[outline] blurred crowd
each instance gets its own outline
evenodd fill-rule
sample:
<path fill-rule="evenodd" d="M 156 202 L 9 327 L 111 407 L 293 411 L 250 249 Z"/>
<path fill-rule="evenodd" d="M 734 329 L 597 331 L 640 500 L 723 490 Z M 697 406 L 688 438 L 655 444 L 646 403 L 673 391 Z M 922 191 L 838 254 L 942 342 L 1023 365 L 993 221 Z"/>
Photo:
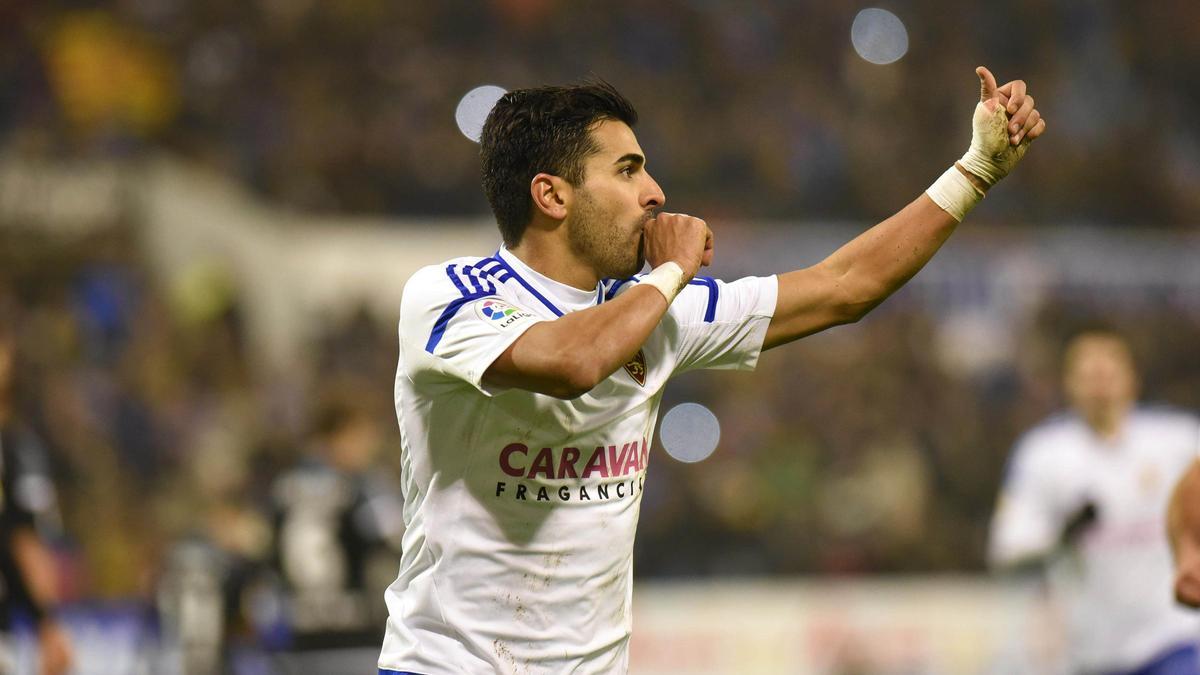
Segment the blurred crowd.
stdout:
<path fill-rule="evenodd" d="M 1020 0 L 1015 3 L 947 3 L 917 0 L 892 7 L 907 26 L 910 51 L 894 65 L 873 65 L 859 58 L 849 44 L 850 25 L 861 4 L 842 2 L 672 0 L 577 3 L 564 0 L 449 0 L 438 2 L 271 0 L 52 0 L 3 4 L 0 12 L 0 148 L 30 156 L 134 157 L 163 147 L 203 161 L 243 180 L 274 201 L 309 211 L 430 215 L 484 214 L 476 146 L 457 131 L 454 114 L 460 97 L 481 83 L 513 88 L 599 76 L 615 83 L 642 109 L 641 141 L 673 205 L 693 213 L 759 218 L 876 218 L 890 213 L 940 172 L 966 146 L 976 64 L 987 63 L 1001 79 L 1025 78 L 1049 123 L 1049 132 L 1006 191 L 1005 216 L 1036 222 L 1081 221 L 1194 227 L 1200 207 L 1200 131 L 1193 121 L 1200 95 L 1200 4 L 1186 0 L 1135 3 Z"/>
<path fill-rule="evenodd" d="M 403 524 L 398 483 L 398 433 L 391 407 L 390 382 L 396 359 L 391 330 L 359 314 L 323 333 L 303 367 L 283 376 L 266 376 L 250 359 L 238 291 L 217 276 L 184 289 L 165 288 L 149 273 L 133 228 L 117 226 L 74 241 L 0 228 L 0 319 L 13 335 L 14 366 L 0 388 L 10 393 L 18 422 L 42 440 L 57 491 L 62 524 L 46 534 L 55 545 L 65 603 L 137 598 L 162 611 L 164 633 L 176 631 L 192 640 L 243 632 L 285 647 L 321 642 L 330 635 L 360 640 L 376 648 L 382 625 L 382 590 L 396 575 Z"/>

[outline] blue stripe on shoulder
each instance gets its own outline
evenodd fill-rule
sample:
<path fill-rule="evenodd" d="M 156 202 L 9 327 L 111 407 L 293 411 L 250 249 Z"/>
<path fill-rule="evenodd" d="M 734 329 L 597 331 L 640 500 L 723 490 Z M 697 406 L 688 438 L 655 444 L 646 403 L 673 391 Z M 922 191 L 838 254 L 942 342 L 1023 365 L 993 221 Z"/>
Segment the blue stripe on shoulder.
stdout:
<path fill-rule="evenodd" d="M 454 284 L 463 296 L 467 296 L 469 293 L 456 272 L 457 265 L 451 264 L 446 267 L 446 273 L 450 279 Z"/>
<path fill-rule="evenodd" d="M 486 292 L 465 295 L 450 302 L 436 321 L 425 348 L 428 353 L 433 354 L 436 347 L 444 335 L 450 321 L 464 304 L 495 294 Z"/>
<path fill-rule="evenodd" d="M 471 265 L 464 265 L 461 270 L 464 275 L 471 284 L 475 293 L 481 293 L 486 290 L 484 287 L 481 279 L 478 275 L 478 270 Z"/>
<path fill-rule="evenodd" d="M 378 675 L 421 675 L 411 671 L 398 671 L 382 668 L 378 668 Z"/>
<path fill-rule="evenodd" d="M 477 287 L 480 292 L 486 291 L 490 293 L 495 294 L 497 290 L 496 283 L 496 279 L 490 275 L 481 273 L 478 267 L 472 267 L 471 274 L 472 283 Z"/>
<path fill-rule="evenodd" d="M 706 286 L 709 291 L 709 297 L 704 316 L 704 322 L 711 323 L 715 320 L 715 313 L 717 305 L 719 291 L 717 283 L 712 277 L 694 277 L 689 283 L 689 285 L 695 285 Z"/>
<path fill-rule="evenodd" d="M 504 284 L 512 278 L 512 274 L 505 269 L 502 261 L 494 256 L 482 260 L 475 264 L 475 268 L 479 270 L 484 276 Z"/>
<path fill-rule="evenodd" d="M 536 298 L 553 313 L 558 317 L 563 316 L 563 312 L 559 309 L 516 272 L 503 258 L 497 258 L 507 273 L 517 280 L 520 284 Z"/>
<path fill-rule="evenodd" d="M 502 263 L 495 257 L 489 257 L 481 260 L 474 265 L 485 275 L 492 275 L 503 268 Z"/>

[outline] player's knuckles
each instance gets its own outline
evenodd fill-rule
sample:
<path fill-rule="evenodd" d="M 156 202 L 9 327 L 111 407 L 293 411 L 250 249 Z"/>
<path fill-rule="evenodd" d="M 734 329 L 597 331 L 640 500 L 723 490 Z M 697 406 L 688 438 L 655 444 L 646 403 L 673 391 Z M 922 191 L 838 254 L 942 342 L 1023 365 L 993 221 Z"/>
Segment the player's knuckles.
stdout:
<path fill-rule="evenodd" d="M 1028 132 L 1024 140 L 1026 142 L 1032 141 L 1034 139 L 1041 136 L 1045 132 L 1046 124 L 1044 119 L 1040 119 L 1036 125 Z"/>
<path fill-rule="evenodd" d="M 669 214 L 663 214 L 659 216 L 663 226 L 673 232 L 677 232 L 685 230 L 689 227 L 689 222 L 694 219 L 690 216 L 679 213 L 673 213 Z"/>

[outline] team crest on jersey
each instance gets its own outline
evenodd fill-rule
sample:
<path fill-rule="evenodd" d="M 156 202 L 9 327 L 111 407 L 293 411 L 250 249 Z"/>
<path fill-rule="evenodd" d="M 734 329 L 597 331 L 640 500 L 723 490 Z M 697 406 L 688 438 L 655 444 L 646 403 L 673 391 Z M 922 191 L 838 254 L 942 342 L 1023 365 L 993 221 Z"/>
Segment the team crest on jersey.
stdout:
<path fill-rule="evenodd" d="M 504 330 L 516 324 L 523 319 L 533 317 L 530 313 L 501 300 L 492 298 L 476 304 L 475 308 L 478 316 L 486 322 L 499 330 Z"/>
<path fill-rule="evenodd" d="M 646 363 L 643 351 L 639 350 L 633 359 L 624 365 L 625 370 L 640 386 L 644 386 L 646 377 Z"/>

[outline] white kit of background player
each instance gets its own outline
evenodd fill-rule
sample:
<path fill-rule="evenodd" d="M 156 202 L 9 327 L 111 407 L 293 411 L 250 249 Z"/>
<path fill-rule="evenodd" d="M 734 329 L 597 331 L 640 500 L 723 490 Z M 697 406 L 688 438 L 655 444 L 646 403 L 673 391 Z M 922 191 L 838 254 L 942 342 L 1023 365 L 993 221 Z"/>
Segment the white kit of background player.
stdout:
<path fill-rule="evenodd" d="M 1096 330 L 1075 337 L 1067 351 L 1066 388 L 1074 410 L 1058 415 L 1028 431 L 1015 446 L 992 525 L 989 552 L 991 564 L 1004 568 L 1034 563 L 1045 566 L 1050 588 L 1063 614 L 1071 672 L 1153 675 L 1191 675 L 1200 672 L 1200 615 L 1177 604 L 1173 596 L 1174 572 L 1167 534 L 1167 507 L 1172 488 L 1200 451 L 1200 419 L 1184 411 L 1134 406 L 1136 376 L 1124 341 L 1115 334 Z"/>

